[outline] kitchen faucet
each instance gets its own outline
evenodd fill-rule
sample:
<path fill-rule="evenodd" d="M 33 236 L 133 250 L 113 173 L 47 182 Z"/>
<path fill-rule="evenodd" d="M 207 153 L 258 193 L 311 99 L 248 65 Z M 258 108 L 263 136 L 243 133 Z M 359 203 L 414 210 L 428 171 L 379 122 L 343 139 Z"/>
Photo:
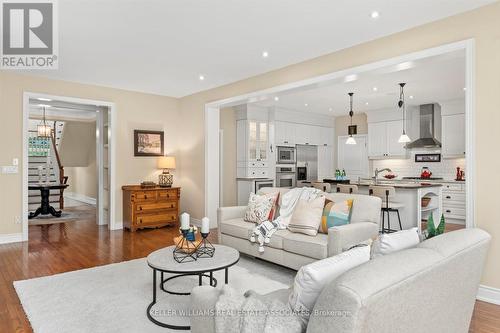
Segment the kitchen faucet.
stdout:
<path fill-rule="evenodd" d="M 373 177 L 375 182 L 375 185 L 377 185 L 378 181 L 377 182 L 378 176 L 378 174 L 385 171 L 390 172 L 391 172 L 393 171 L 389 168 L 385 168 L 380 170 L 376 168 L 375 171 L 375 176 Z"/>

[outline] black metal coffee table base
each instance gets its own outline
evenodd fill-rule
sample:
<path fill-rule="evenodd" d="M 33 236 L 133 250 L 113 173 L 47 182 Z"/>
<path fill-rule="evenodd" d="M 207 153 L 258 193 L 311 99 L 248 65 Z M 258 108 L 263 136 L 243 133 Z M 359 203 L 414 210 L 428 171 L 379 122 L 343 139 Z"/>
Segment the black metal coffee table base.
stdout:
<path fill-rule="evenodd" d="M 161 274 L 160 283 L 159 285 L 161 290 L 169 294 L 176 295 L 184 295 L 186 296 L 192 294 L 189 292 L 182 292 L 170 291 L 165 288 L 164 284 L 168 281 L 181 277 L 189 276 L 193 276 L 197 275 L 199 278 L 198 284 L 200 287 L 203 283 L 203 277 L 208 277 L 210 282 L 210 286 L 215 287 L 217 286 L 217 280 L 213 276 L 213 272 L 218 270 L 225 269 L 225 284 L 228 284 L 228 271 L 229 267 L 222 268 L 210 271 L 204 272 L 197 272 L 174 275 L 169 277 L 165 279 L 164 276 L 165 271 L 160 270 L 152 267 L 153 271 L 153 298 L 152 302 L 148 305 L 147 310 L 147 315 L 148 319 L 157 325 L 163 327 L 176 330 L 190 330 L 191 326 L 186 326 L 172 325 L 167 323 L 161 322 L 151 316 L 151 308 L 156 304 L 157 300 L 157 272 L 159 271 Z"/>

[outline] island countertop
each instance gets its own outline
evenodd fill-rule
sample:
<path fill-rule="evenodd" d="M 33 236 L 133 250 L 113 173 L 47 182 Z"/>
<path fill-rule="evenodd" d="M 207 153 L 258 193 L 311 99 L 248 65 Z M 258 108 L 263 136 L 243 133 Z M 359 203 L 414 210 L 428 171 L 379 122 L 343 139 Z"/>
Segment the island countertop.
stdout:
<path fill-rule="evenodd" d="M 403 181 L 395 180 L 397 181 L 383 180 L 379 180 L 376 185 L 372 180 L 372 182 L 366 181 L 357 182 L 355 181 L 351 181 L 350 184 L 355 185 L 362 187 L 375 186 L 375 185 L 382 186 L 391 186 L 396 188 L 405 189 L 416 189 L 434 187 L 440 187 L 444 185 L 438 183 L 434 183 L 422 181 L 415 182 L 409 181 Z M 330 179 L 324 179 L 323 181 L 327 183 L 336 183 L 337 181 Z"/>

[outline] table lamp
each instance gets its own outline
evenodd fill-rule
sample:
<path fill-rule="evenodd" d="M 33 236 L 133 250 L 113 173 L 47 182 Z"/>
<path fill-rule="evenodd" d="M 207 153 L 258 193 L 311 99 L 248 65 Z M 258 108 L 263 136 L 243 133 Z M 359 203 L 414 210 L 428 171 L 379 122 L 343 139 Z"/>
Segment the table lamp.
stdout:
<path fill-rule="evenodd" d="M 159 175 L 159 186 L 164 187 L 171 187 L 173 183 L 173 175 L 169 173 L 169 170 L 174 169 L 176 168 L 175 157 L 171 156 L 162 156 L 158 161 L 158 169 L 163 169 L 163 173 Z"/>

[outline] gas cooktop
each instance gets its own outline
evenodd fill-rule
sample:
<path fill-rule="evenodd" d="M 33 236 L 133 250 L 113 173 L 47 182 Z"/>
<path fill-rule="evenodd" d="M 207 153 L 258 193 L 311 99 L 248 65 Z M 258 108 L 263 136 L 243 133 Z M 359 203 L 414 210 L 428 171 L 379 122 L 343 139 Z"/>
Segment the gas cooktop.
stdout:
<path fill-rule="evenodd" d="M 403 177 L 403 179 L 412 180 L 443 180 L 443 178 L 437 177 L 424 178 L 420 177 Z"/>

